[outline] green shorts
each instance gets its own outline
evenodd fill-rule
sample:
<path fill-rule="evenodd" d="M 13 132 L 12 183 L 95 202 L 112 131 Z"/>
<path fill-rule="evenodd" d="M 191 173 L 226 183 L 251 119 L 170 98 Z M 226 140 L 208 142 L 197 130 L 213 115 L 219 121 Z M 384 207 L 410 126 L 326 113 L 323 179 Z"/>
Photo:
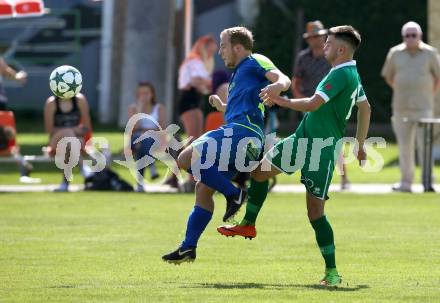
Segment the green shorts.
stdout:
<path fill-rule="evenodd" d="M 302 123 L 298 128 L 295 133 L 277 143 L 265 156 L 268 161 L 279 170 L 287 174 L 292 174 L 301 169 L 301 181 L 305 186 L 307 191 L 319 199 L 324 200 L 329 199 L 327 195 L 332 178 L 335 166 L 334 148 L 324 148 L 319 155 L 316 154 L 312 156 L 312 146 L 313 138 L 307 137 Z"/>

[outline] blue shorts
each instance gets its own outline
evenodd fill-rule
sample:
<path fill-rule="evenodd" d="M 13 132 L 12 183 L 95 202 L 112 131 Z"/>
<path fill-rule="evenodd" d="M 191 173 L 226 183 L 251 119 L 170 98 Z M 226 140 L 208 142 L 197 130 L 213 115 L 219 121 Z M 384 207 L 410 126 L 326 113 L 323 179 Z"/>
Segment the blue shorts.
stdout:
<path fill-rule="evenodd" d="M 250 172 L 256 168 L 261 157 L 264 146 L 264 138 L 261 131 L 245 124 L 229 123 L 215 130 L 207 132 L 192 143 L 193 150 L 193 154 L 191 170 L 194 171 L 195 168 L 202 170 L 211 166 L 216 166 L 218 169 L 226 178 L 231 179 L 239 172 Z"/>
<path fill-rule="evenodd" d="M 156 151 L 150 150 L 155 142 L 154 138 L 148 137 L 144 139 L 140 142 L 136 144 L 134 143 L 138 138 L 142 136 L 143 132 L 144 131 L 136 131 L 132 134 L 131 141 L 131 149 L 133 153 L 135 161 L 136 160 L 138 160 L 147 155 L 154 158 L 152 154 Z"/>

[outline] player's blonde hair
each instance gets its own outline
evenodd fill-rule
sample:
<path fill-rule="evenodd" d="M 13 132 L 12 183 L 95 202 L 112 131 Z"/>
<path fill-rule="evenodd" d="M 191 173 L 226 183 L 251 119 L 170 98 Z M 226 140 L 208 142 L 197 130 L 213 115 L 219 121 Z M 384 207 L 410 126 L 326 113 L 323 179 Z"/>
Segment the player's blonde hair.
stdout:
<path fill-rule="evenodd" d="M 241 26 L 237 26 L 239 27 L 234 27 L 228 28 L 224 30 L 221 32 L 221 36 L 225 35 L 225 34 L 229 36 L 230 42 L 232 46 L 239 44 L 243 46 L 246 50 L 252 51 L 253 47 L 254 40 L 253 39 L 253 35 L 251 31 L 245 27 Z"/>

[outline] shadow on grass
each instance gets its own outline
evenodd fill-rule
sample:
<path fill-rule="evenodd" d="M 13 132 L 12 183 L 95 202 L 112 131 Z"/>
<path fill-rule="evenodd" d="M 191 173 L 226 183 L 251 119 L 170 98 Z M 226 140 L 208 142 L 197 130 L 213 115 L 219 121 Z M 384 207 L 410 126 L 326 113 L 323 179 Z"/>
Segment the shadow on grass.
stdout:
<path fill-rule="evenodd" d="M 181 288 L 202 288 L 225 289 L 271 289 L 278 290 L 292 288 L 304 288 L 320 290 L 331 291 L 349 292 L 358 291 L 362 289 L 366 289 L 371 288 L 367 285 L 355 285 L 351 286 L 344 283 L 339 287 L 335 288 L 331 288 L 313 284 L 274 284 L 246 282 L 241 282 L 237 283 L 202 283 L 186 284 L 181 286 Z"/>
<path fill-rule="evenodd" d="M 64 289 L 77 288 L 77 286 L 75 285 L 56 285 L 54 286 L 50 286 L 46 288 L 60 289 Z"/>

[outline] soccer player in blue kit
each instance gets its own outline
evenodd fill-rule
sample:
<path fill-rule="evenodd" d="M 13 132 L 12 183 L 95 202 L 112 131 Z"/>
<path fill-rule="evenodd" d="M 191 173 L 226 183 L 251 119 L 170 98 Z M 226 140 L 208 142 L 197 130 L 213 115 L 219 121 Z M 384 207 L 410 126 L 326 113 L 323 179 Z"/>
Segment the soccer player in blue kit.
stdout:
<path fill-rule="evenodd" d="M 290 87 L 290 79 L 275 67 L 269 59 L 262 55 L 252 53 L 253 45 L 253 35 L 246 27 L 232 27 L 222 31 L 219 52 L 227 67 L 235 70 L 229 83 L 227 104 L 223 103 L 217 95 L 210 95 L 209 100 L 210 104 L 220 111 L 225 112 L 225 118 L 226 124 L 215 130 L 206 133 L 196 140 L 181 153 L 178 158 L 179 166 L 197 177 L 195 205 L 188 219 L 185 239 L 176 250 L 162 257 L 164 261 L 177 264 L 194 261 L 196 257 L 196 249 L 198 240 L 211 219 L 214 208 L 213 194 L 217 191 L 223 194 L 227 200 L 226 212 L 222 221 L 227 221 L 235 215 L 246 198 L 246 191 L 233 186 L 231 180 L 238 171 L 237 162 L 244 160 L 243 164 L 259 160 L 264 146 L 263 120 L 264 116 L 264 105 L 259 96 L 261 89 L 265 88 L 273 93 L 278 95 Z M 208 166 L 202 168 L 202 163 L 213 163 Z"/>

